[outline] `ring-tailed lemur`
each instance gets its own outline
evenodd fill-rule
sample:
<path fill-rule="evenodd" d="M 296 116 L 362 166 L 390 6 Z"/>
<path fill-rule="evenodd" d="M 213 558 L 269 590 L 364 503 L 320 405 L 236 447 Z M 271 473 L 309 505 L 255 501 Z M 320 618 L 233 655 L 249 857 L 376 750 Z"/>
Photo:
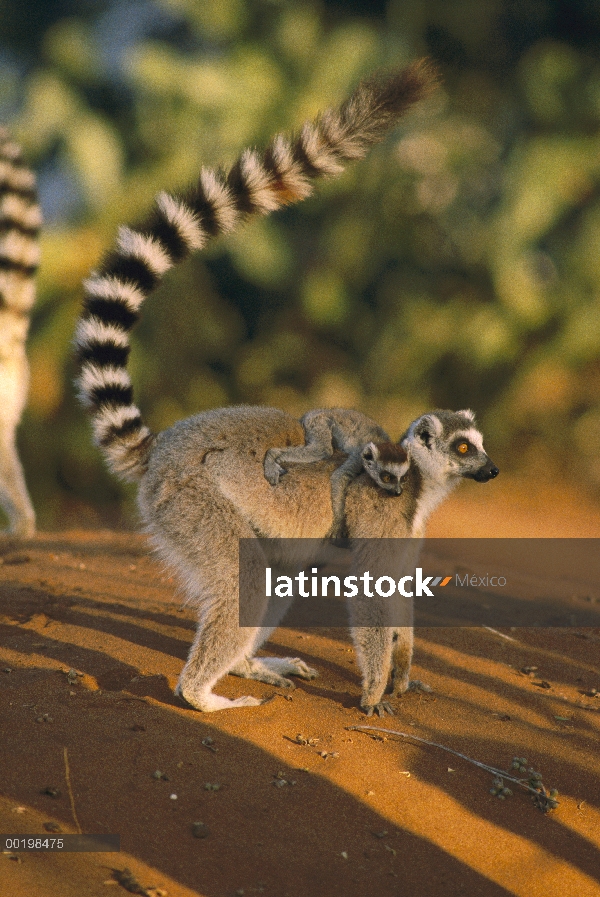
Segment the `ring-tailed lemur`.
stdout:
<path fill-rule="evenodd" d="M 0 482 L 0 505 L 8 517 L 10 533 L 20 537 L 31 537 L 35 531 L 35 515 L 28 493 L 16 445 L 16 432 L 27 398 L 29 371 L 25 348 L 31 309 L 35 301 L 36 289 L 35 278 L 39 262 L 39 233 L 41 225 L 41 213 L 37 198 L 35 175 L 23 162 L 20 149 L 9 137 L 5 129 L 0 129 Z"/>
<path fill-rule="evenodd" d="M 272 486 L 277 484 L 288 463 L 310 463 L 331 457 L 336 450 L 349 454 L 347 460 L 334 471 L 331 478 L 331 494 L 334 519 L 331 535 L 335 539 L 342 534 L 343 529 L 345 496 L 349 483 L 364 469 L 380 487 L 397 495 L 402 494 L 402 480 L 409 467 L 408 456 L 402 447 L 390 442 L 388 434 L 374 421 L 361 412 L 343 409 L 321 409 L 308 412 L 301 419 L 306 438 L 306 446 L 270 449 L 266 455 L 264 464 L 265 476 Z"/>
<path fill-rule="evenodd" d="M 291 684 L 286 673 L 311 678 L 317 673 L 297 658 L 257 658 L 253 655 L 268 636 L 268 630 L 240 628 L 238 604 L 239 539 L 262 536 L 324 538 L 333 524 L 329 479 L 336 462 L 330 460 L 295 467 L 274 490 L 264 477 L 264 458 L 269 448 L 304 444 L 304 432 L 300 422 L 280 410 L 258 407 L 223 408 L 199 414 L 155 435 L 146 427 L 133 400 L 131 381 L 126 369 L 130 334 L 143 302 L 169 269 L 212 236 L 231 230 L 249 213 L 262 214 L 311 193 L 311 179 L 338 173 L 346 161 L 364 156 L 367 150 L 412 105 L 431 90 L 435 79 L 427 63 L 419 62 L 390 77 L 367 81 L 340 107 L 307 124 L 295 138 L 276 137 L 262 154 L 248 149 L 226 175 L 203 169 L 196 186 L 183 196 L 160 195 L 150 218 L 137 229 L 122 228 L 116 248 L 87 282 L 85 304 L 76 335 L 80 369 L 78 380 L 81 396 L 92 418 L 96 440 L 114 473 L 139 483 L 138 499 L 142 515 L 156 545 L 198 607 L 199 627 L 176 691 L 197 709 L 209 711 L 261 703 L 251 696 L 230 700 L 212 693 L 215 683 L 228 672 L 284 686 Z M 362 475 L 349 484 L 346 499 L 346 518 L 350 536 L 406 536 L 421 530 L 427 513 L 461 476 L 492 477 L 497 472 L 483 451 L 481 437 L 469 416 L 447 412 L 424 416 L 412 425 L 402 443 L 411 460 L 403 494 L 398 497 L 380 489 L 370 477 Z M 354 637 L 363 674 L 363 706 L 367 711 L 383 707 L 382 696 L 393 665 L 396 692 L 407 688 L 413 640 L 410 624 L 392 631 L 362 617 L 360 607 L 354 609 Z M 456 437 L 469 444 L 465 452 L 455 447 Z"/>

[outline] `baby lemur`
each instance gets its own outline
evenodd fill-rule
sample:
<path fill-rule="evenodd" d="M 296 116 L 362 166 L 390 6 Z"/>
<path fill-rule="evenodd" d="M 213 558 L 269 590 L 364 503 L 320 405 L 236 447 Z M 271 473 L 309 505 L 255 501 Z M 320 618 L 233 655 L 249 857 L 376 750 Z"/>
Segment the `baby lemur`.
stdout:
<path fill-rule="evenodd" d="M 277 135 L 263 153 L 247 149 L 227 173 L 203 169 L 195 187 L 174 197 L 161 193 L 151 214 L 137 229 L 121 228 L 116 249 L 109 253 L 86 284 L 85 304 L 77 329 L 80 393 L 93 421 L 95 438 L 114 474 L 139 483 L 138 501 L 143 518 L 158 550 L 198 608 L 198 630 L 176 690 L 191 706 L 206 712 L 261 703 L 249 695 L 231 700 L 212 692 L 217 681 L 228 672 L 282 686 L 291 685 L 287 673 L 312 678 L 317 673 L 298 658 L 255 657 L 271 630 L 239 627 L 239 539 L 263 537 L 324 539 L 333 524 L 329 482 L 335 459 L 293 467 L 275 490 L 265 480 L 263 462 L 269 448 L 305 444 L 301 423 L 281 410 L 247 406 L 215 409 L 187 419 L 156 435 L 147 428 L 135 403 L 127 365 L 131 332 L 142 304 L 170 268 L 214 236 L 231 230 L 250 214 L 264 214 L 311 193 L 311 180 L 338 173 L 348 160 L 360 158 L 413 104 L 431 90 L 435 79 L 428 64 L 419 61 L 403 71 L 363 82 L 340 108 L 326 112 L 291 139 Z M 362 474 L 349 484 L 344 508 L 350 537 L 400 537 L 422 532 L 427 515 L 461 477 L 489 479 L 498 472 L 485 453 L 471 413 L 434 412 L 413 422 L 401 443 L 411 460 L 402 496 L 392 496 Z M 396 694 L 407 689 L 413 644 L 409 612 L 403 627 L 386 628 L 364 600 L 352 603 L 353 635 L 363 679 L 362 706 L 369 712 L 388 709 L 382 697 L 392 671 Z"/>
<path fill-rule="evenodd" d="M 264 463 L 265 476 L 272 486 L 277 484 L 288 463 L 311 463 L 331 457 L 336 450 L 346 453 L 349 457 L 331 475 L 331 493 L 334 518 L 331 533 L 332 538 L 336 538 L 344 534 L 344 512 L 346 492 L 351 481 L 364 469 L 379 487 L 397 495 L 402 494 L 402 481 L 408 470 L 409 464 L 408 456 L 402 446 L 391 443 L 387 434 L 375 421 L 360 412 L 344 409 L 310 410 L 300 420 L 305 432 L 306 444 L 302 446 L 268 449 Z"/>
<path fill-rule="evenodd" d="M 35 517 L 17 452 L 16 431 L 26 402 L 29 378 L 29 369 L 25 348 L 31 310 L 35 300 L 36 290 L 35 278 L 39 262 L 39 232 L 41 224 L 41 213 L 37 198 L 35 176 L 23 161 L 20 149 L 10 138 L 4 129 L 0 129 L 0 416 L 0 505 L 8 517 L 10 534 L 21 537 L 31 537 L 35 531 Z"/>

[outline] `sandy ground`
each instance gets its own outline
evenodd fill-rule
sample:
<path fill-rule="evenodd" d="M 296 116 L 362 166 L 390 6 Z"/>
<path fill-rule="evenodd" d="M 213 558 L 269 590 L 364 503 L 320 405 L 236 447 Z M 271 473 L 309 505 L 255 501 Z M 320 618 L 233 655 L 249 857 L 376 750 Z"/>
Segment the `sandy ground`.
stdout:
<path fill-rule="evenodd" d="M 536 630 L 430 629 L 417 632 L 414 675 L 432 686 L 431 694 L 411 693 L 396 701 L 396 717 L 369 721 L 359 710 L 360 683 L 347 630 L 277 631 L 267 652 L 301 657 L 319 670 L 319 679 L 302 683 L 291 693 L 228 676 L 216 690 L 230 697 L 246 694 L 273 698 L 259 707 L 205 715 L 187 708 L 172 692 L 194 632 L 193 613 L 183 609 L 172 580 L 150 556 L 143 536 L 124 533 L 72 531 L 41 535 L 28 543 L 0 542 L 0 832 L 41 833 L 52 823 L 64 832 L 119 833 L 121 853 L 6 853 L 0 857 L 0 897 L 116 897 L 127 892 L 174 897 L 228 897 L 263 894 L 267 897 L 388 897 L 595 895 L 600 895 L 600 696 L 600 630 Z M 600 536 L 600 511 L 579 495 L 567 503 L 543 488 L 531 496 L 501 481 L 483 488 L 468 484 L 435 515 L 430 535 Z M 391 736 L 377 739 L 348 727 L 370 723 L 434 741 L 494 767 L 506 769 L 514 756 L 525 757 L 559 793 L 560 807 L 548 814 L 541 813 L 518 787 L 505 801 L 491 795 L 492 774 L 438 748 Z M 134 876 L 117 880 L 125 868 Z"/>

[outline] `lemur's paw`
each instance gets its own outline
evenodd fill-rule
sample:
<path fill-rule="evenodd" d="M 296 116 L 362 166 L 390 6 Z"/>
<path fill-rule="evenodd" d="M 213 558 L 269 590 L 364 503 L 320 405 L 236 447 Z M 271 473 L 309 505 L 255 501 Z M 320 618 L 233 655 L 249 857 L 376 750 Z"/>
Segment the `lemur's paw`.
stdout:
<path fill-rule="evenodd" d="M 307 680 L 311 680 L 318 677 L 318 672 L 299 658 L 295 658 L 293 659 L 289 659 L 290 663 L 290 667 L 288 671 L 291 674 Z"/>
<path fill-rule="evenodd" d="M 344 548 L 348 548 L 349 538 L 345 527 L 338 528 L 334 528 L 328 533 L 327 538 L 331 544 L 337 547 Z"/>
<path fill-rule="evenodd" d="M 272 674 L 278 674 L 281 676 L 293 675 L 305 679 L 311 679 L 315 678 L 319 675 L 316 670 L 309 666 L 301 658 L 284 658 L 267 657 L 258 659 L 263 666 L 270 670 Z"/>
<path fill-rule="evenodd" d="M 293 690 L 297 687 L 294 682 L 286 677 L 274 675 L 273 673 L 267 684 L 271 684 L 277 687 Z M 265 678 L 261 681 L 267 681 Z"/>
<path fill-rule="evenodd" d="M 285 474 L 286 470 L 276 461 L 274 457 L 267 452 L 264 463 L 264 475 L 268 482 L 273 486 L 278 485 L 281 476 Z"/>
<path fill-rule="evenodd" d="M 249 707 L 258 706 L 264 701 L 251 696 L 243 696 L 232 700 L 210 692 L 204 691 L 198 694 L 194 694 L 189 690 L 182 688 L 179 683 L 175 690 L 175 695 L 186 701 L 189 705 L 195 709 L 206 713 L 241 707 Z"/>
<path fill-rule="evenodd" d="M 233 699 L 226 709 L 237 707 L 252 707 L 259 706 L 264 703 L 264 699 L 259 699 L 255 697 L 251 696 L 243 696 L 237 699 Z"/>
<path fill-rule="evenodd" d="M 383 718 L 386 713 L 394 717 L 395 712 L 391 704 L 387 701 L 382 701 L 372 705 L 362 705 L 362 708 L 368 717 L 373 716 L 374 711 L 377 711 L 378 717 Z"/>

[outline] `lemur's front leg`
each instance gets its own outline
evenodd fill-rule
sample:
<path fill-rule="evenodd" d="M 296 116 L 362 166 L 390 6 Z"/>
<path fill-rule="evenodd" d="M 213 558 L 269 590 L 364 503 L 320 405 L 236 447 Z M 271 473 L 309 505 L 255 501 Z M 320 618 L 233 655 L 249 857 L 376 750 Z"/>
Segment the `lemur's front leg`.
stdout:
<path fill-rule="evenodd" d="M 358 664 L 362 673 L 362 694 L 360 705 L 370 717 L 375 710 L 380 717 L 388 713 L 392 716 L 394 712 L 390 702 L 382 700 L 388 683 L 392 658 L 393 642 L 393 629 L 386 627 L 354 627 L 351 631 L 355 647 Z"/>

